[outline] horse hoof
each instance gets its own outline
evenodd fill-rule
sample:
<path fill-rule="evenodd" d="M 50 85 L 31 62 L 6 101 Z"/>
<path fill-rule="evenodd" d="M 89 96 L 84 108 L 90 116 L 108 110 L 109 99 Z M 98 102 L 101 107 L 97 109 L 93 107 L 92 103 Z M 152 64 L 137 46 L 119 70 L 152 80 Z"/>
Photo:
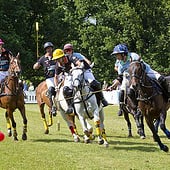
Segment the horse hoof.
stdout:
<path fill-rule="evenodd" d="M 140 136 L 141 139 L 145 139 L 146 138 L 145 135 Z"/>
<path fill-rule="evenodd" d="M 77 142 L 75 143 L 80 142 L 80 137 L 78 135 L 74 134 L 73 133 L 74 142 Z"/>
<path fill-rule="evenodd" d="M 168 152 L 169 150 L 169 148 L 165 145 L 160 149 L 164 151 L 164 152 Z"/>
<path fill-rule="evenodd" d="M 104 141 L 104 145 L 106 148 L 109 147 L 109 143 L 106 141 Z"/>
<path fill-rule="evenodd" d="M 91 143 L 90 138 L 85 135 L 84 136 L 84 141 L 86 144 Z"/>
<path fill-rule="evenodd" d="M 49 130 L 47 130 L 43 133 L 48 134 L 49 134 Z"/>
<path fill-rule="evenodd" d="M 98 137 L 98 144 L 100 145 L 104 144 L 104 140 L 100 137 Z"/>
<path fill-rule="evenodd" d="M 22 140 L 27 140 L 27 135 L 25 134 L 22 135 Z"/>
<path fill-rule="evenodd" d="M 14 137 L 14 141 L 18 141 L 18 138 L 16 137 Z"/>

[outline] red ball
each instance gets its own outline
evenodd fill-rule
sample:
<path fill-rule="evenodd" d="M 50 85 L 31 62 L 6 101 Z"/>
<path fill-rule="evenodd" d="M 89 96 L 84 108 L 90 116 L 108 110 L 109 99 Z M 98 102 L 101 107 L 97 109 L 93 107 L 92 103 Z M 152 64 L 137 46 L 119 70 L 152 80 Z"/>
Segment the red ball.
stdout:
<path fill-rule="evenodd" d="M 4 133 L 0 132 L 0 141 L 3 141 L 5 137 Z"/>

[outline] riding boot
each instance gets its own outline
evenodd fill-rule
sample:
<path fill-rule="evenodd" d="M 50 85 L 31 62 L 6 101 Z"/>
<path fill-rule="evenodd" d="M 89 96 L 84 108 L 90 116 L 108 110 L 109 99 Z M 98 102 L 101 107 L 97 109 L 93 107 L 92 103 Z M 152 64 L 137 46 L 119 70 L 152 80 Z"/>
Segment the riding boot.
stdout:
<path fill-rule="evenodd" d="M 63 94 L 68 106 L 68 109 L 66 110 L 66 114 L 71 114 L 75 111 L 74 110 L 72 106 L 72 102 L 73 104 L 72 100 L 72 96 L 73 92 L 72 89 L 71 89 L 67 86 L 66 85 L 63 89 Z"/>
<path fill-rule="evenodd" d="M 56 94 L 55 89 L 55 88 L 51 86 L 48 90 L 48 95 L 50 102 L 51 112 L 53 116 L 56 116 L 56 108 L 53 102 L 53 99 Z"/>
<path fill-rule="evenodd" d="M 170 92 L 168 88 L 168 85 L 164 76 L 160 76 L 158 80 L 158 81 L 162 88 L 163 92 L 163 94 L 165 98 L 166 99 L 170 98 Z"/>
<path fill-rule="evenodd" d="M 123 115 L 123 111 L 124 99 L 124 90 L 120 90 L 119 97 L 119 110 L 117 114 L 118 116 L 122 116 Z"/>
<path fill-rule="evenodd" d="M 101 100 L 103 106 L 104 107 L 108 106 L 108 103 L 105 99 L 103 95 L 101 85 L 97 80 L 93 80 L 90 84 L 90 86 L 94 91 L 98 91 L 95 93 L 97 100 L 100 100 L 100 101 L 98 101 L 98 106 L 100 103 Z"/>

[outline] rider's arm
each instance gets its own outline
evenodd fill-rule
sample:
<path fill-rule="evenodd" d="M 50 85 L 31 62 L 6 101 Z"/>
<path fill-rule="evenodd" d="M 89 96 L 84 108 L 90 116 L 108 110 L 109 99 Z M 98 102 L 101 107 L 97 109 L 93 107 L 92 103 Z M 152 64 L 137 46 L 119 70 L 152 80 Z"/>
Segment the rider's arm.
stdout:
<path fill-rule="evenodd" d="M 39 64 L 41 63 L 37 62 L 33 65 L 33 69 L 39 69 L 41 65 Z"/>

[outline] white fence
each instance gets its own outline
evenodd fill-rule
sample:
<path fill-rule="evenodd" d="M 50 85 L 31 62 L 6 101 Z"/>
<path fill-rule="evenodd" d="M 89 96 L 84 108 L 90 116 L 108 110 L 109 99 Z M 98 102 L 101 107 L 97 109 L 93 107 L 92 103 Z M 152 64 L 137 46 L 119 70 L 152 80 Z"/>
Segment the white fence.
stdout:
<path fill-rule="evenodd" d="M 119 94 L 119 90 L 114 90 L 112 91 L 103 91 L 103 94 L 105 98 L 108 102 L 110 104 L 119 104 L 119 96 L 118 98 Z M 37 103 L 36 98 L 35 91 L 24 91 L 26 96 L 25 103 Z"/>
<path fill-rule="evenodd" d="M 24 91 L 26 97 L 25 98 L 25 103 L 37 103 L 36 98 L 36 96 L 35 91 Z"/>

